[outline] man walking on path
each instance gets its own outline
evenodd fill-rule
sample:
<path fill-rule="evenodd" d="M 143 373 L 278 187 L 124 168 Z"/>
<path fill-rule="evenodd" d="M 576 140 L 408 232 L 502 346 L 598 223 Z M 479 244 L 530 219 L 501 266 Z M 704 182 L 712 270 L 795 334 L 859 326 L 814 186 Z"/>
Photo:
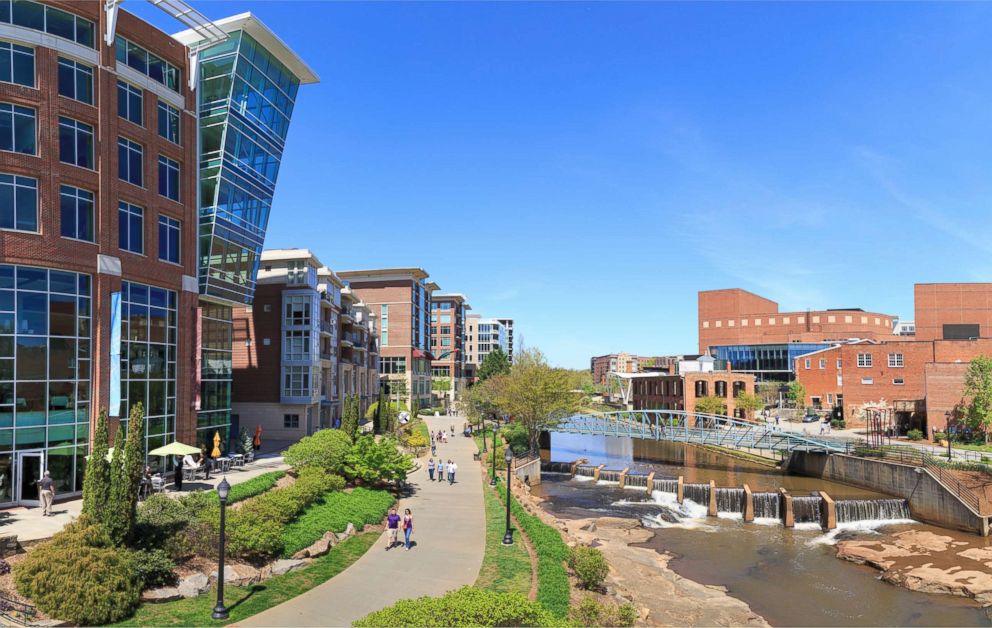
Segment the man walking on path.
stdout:
<path fill-rule="evenodd" d="M 443 482 L 444 480 L 445 468 L 445 464 L 443 459 L 439 459 L 437 465 L 437 472 L 438 482 Z"/>
<path fill-rule="evenodd" d="M 395 508 L 389 510 L 387 518 L 387 526 L 388 542 L 386 547 L 386 551 L 395 546 L 398 541 L 398 533 L 400 518 Z"/>
<path fill-rule="evenodd" d="M 40 501 L 43 508 L 43 516 L 51 516 L 51 509 L 55 493 L 54 484 L 50 477 L 50 473 L 46 469 L 42 478 L 38 481 Z"/>
<path fill-rule="evenodd" d="M 430 479 L 432 482 L 434 479 L 435 467 L 435 463 L 433 457 L 429 461 L 427 467 Z"/>
<path fill-rule="evenodd" d="M 449 484 L 454 484 L 455 476 L 457 469 L 457 464 L 449 459 L 448 466 L 448 474 Z"/>

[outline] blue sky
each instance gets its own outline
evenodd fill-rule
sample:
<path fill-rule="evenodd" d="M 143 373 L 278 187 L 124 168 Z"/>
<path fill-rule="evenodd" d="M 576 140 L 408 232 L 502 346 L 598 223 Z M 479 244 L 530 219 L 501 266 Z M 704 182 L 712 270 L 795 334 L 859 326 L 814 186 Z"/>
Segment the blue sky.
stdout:
<path fill-rule="evenodd" d="M 696 291 L 739 286 L 779 301 L 782 308 L 859 307 L 911 318 L 913 282 L 991 280 L 990 215 L 992 148 L 992 4 L 860 3 L 368 3 L 191 1 L 212 19 L 252 10 L 313 66 L 323 82 L 300 89 L 268 234 L 268 247 L 310 247 L 332 269 L 420 265 L 446 290 L 465 293 L 478 314 L 514 317 L 527 345 L 540 347 L 558 365 L 587 368 L 589 356 L 622 350 L 653 356 L 696 349 Z M 124 6 L 169 31 L 180 30 L 151 6 L 135 0 Z"/>

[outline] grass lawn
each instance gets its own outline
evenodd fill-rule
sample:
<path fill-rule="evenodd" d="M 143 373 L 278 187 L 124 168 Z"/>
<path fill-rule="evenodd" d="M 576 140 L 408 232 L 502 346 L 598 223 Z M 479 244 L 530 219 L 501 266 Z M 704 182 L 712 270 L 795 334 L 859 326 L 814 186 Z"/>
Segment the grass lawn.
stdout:
<path fill-rule="evenodd" d="M 475 586 L 500 593 L 517 592 L 525 596 L 529 593 L 531 585 L 531 566 L 528 552 L 519 537 L 513 545 L 505 546 L 501 543 L 505 532 L 505 508 L 492 489 L 487 484 L 484 488 L 484 495 L 486 515 L 486 550 L 482 566 Z"/>
<path fill-rule="evenodd" d="M 299 595 L 328 580 L 341 572 L 356 561 L 374 544 L 379 534 L 372 532 L 351 537 L 332 549 L 330 553 L 317 559 L 309 567 L 280 576 L 274 577 L 249 587 L 225 587 L 225 600 L 230 612 L 229 620 L 219 621 L 211 620 L 211 613 L 216 601 L 216 589 L 195 598 L 190 598 L 167 603 L 142 605 L 133 617 L 115 625 L 126 626 L 217 626 L 241 621 Z"/>

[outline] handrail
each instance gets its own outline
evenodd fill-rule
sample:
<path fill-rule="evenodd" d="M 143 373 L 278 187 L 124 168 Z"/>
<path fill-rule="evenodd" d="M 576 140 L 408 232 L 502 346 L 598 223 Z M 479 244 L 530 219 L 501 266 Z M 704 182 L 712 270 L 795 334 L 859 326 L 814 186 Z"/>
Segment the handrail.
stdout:
<path fill-rule="evenodd" d="M 946 487 L 954 493 L 977 513 L 983 516 L 989 515 L 988 508 L 983 509 L 981 505 L 982 501 L 978 496 L 971 488 L 964 485 L 946 469 L 940 466 L 933 464 L 929 456 L 923 456 L 923 467 L 927 471 Z"/>
<path fill-rule="evenodd" d="M 0 615 L 16 624 L 26 626 L 37 619 L 37 607 L 11 599 L 3 595 L 0 595 Z"/>

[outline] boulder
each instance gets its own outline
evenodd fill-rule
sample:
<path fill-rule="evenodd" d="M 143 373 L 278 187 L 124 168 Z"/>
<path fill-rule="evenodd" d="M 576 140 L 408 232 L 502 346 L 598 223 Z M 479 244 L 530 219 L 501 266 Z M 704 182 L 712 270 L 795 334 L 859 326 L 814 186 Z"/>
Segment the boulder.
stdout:
<path fill-rule="evenodd" d="M 240 564 L 232 564 L 225 567 L 224 580 L 225 583 L 233 586 L 245 586 L 259 582 L 261 579 L 261 574 L 260 570 L 248 565 Z M 212 571 L 210 577 L 211 582 L 216 582 L 217 578 L 217 571 Z"/>
<path fill-rule="evenodd" d="M 177 588 L 179 595 L 185 598 L 196 597 L 210 590 L 210 580 L 207 575 L 200 573 L 196 573 L 181 579 Z"/>
<path fill-rule="evenodd" d="M 333 532 L 328 531 L 319 539 L 310 546 L 295 553 L 292 558 L 298 560 L 305 558 L 321 556 L 328 553 L 331 548 L 336 545 L 339 539 Z"/>
<path fill-rule="evenodd" d="M 597 526 L 595 522 L 589 522 L 579 528 L 582 530 L 593 532 L 597 531 Z"/>
<path fill-rule="evenodd" d="M 349 522 L 344 532 L 345 538 L 355 535 L 357 532 L 355 526 L 350 522 Z"/>
<path fill-rule="evenodd" d="M 183 597 L 177 587 L 161 587 L 163 588 L 150 589 L 143 591 L 141 595 L 142 602 L 151 603 L 155 603 L 168 602 L 180 599 Z"/>
<path fill-rule="evenodd" d="M 271 563 L 271 573 L 274 577 L 288 573 L 305 565 L 307 563 L 303 560 L 285 559 L 281 559 Z"/>

